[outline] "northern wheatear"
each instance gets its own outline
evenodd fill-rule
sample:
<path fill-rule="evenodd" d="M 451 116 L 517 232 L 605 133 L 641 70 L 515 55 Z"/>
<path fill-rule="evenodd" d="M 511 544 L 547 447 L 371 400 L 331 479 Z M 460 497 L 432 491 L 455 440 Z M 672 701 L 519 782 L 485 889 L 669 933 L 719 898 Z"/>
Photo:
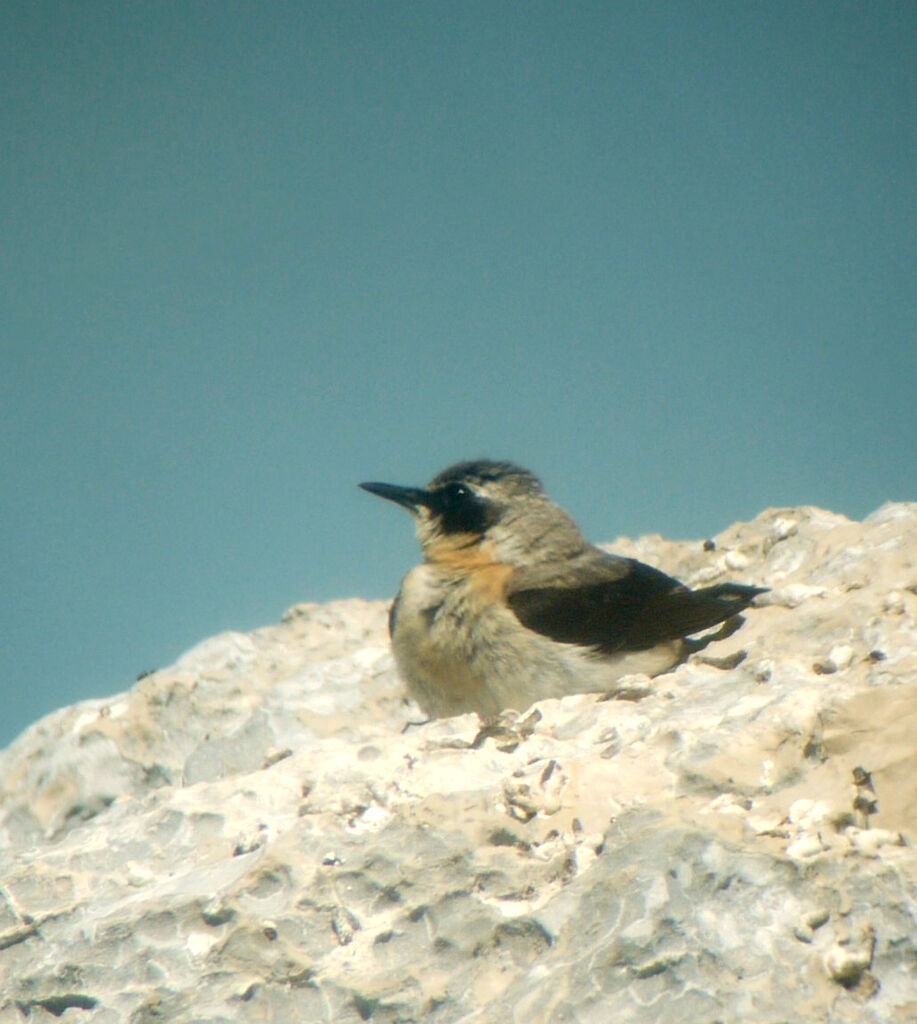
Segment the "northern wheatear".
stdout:
<path fill-rule="evenodd" d="M 414 518 L 425 561 L 406 575 L 390 612 L 390 628 L 394 655 L 411 697 L 431 716 L 442 717 L 473 711 L 489 717 L 509 707 L 521 711 L 537 700 L 576 693 L 612 691 L 619 678 L 630 673 L 662 674 L 683 659 L 688 648 L 685 637 L 718 624 L 744 609 L 765 588 L 725 583 L 693 591 L 659 570 L 633 559 L 608 554 L 587 542 L 572 519 L 545 494 L 537 477 L 512 463 L 483 460 L 459 463 L 443 471 L 424 489 L 369 482 L 360 487 L 408 508 Z"/>

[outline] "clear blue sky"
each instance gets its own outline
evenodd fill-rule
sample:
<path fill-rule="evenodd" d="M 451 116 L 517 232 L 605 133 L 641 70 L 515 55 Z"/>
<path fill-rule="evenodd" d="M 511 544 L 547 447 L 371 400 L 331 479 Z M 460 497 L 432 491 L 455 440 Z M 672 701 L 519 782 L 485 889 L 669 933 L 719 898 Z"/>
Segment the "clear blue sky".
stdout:
<path fill-rule="evenodd" d="M 138 672 L 165 665 L 206 635 L 271 623 L 297 601 L 390 596 L 417 554 L 408 516 L 356 489 L 362 479 L 420 484 L 453 460 L 484 455 L 512 458 L 535 470 L 594 540 L 651 532 L 699 539 L 768 507 L 810 502 L 859 518 L 888 499 L 917 499 L 916 216 L 917 5 L 905 2 L 364 2 L 6 2 L 0 8 L 2 455 L 2 623 L 0 745 L 54 706 L 129 688 Z"/>

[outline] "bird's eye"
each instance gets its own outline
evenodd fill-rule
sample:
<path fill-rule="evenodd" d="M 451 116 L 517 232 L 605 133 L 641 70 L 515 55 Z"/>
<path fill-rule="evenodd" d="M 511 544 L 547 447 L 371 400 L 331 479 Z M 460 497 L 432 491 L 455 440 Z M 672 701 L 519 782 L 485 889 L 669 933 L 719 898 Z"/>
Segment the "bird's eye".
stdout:
<path fill-rule="evenodd" d="M 466 533 L 483 534 L 492 520 L 495 510 L 490 502 L 468 485 L 453 482 L 439 490 L 439 521 L 444 533 Z"/>

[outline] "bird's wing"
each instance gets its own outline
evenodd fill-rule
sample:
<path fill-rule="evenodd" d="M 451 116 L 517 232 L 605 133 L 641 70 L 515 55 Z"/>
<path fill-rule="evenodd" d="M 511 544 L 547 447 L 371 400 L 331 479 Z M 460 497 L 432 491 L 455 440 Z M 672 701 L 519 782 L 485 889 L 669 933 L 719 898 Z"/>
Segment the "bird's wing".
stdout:
<path fill-rule="evenodd" d="M 589 554 L 571 563 L 516 571 L 507 592 L 507 605 L 525 627 L 558 641 L 592 647 L 605 652 L 647 649 L 665 641 L 681 638 L 712 626 L 743 610 L 762 589 L 730 583 L 693 591 L 661 571 L 636 560 L 612 556 L 593 548 Z"/>

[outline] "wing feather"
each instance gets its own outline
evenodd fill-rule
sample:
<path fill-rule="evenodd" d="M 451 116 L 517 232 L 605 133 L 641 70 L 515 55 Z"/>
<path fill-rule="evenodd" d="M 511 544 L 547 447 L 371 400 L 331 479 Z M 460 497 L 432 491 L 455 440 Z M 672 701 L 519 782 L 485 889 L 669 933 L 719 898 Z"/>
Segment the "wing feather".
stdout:
<path fill-rule="evenodd" d="M 619 558 L 595 549 L 578 563 L 520 571 L 514 576 L 507 594 L 508 606 L 524 626 L 557 641 L 592 647 L 606 653 L 627 650 L 645 650 L 663 642 L 684 637 L 717 624 L 745 608 L 762 588 L 728 583 L 693 591 L 659 570 L 633 559 Z"/>

